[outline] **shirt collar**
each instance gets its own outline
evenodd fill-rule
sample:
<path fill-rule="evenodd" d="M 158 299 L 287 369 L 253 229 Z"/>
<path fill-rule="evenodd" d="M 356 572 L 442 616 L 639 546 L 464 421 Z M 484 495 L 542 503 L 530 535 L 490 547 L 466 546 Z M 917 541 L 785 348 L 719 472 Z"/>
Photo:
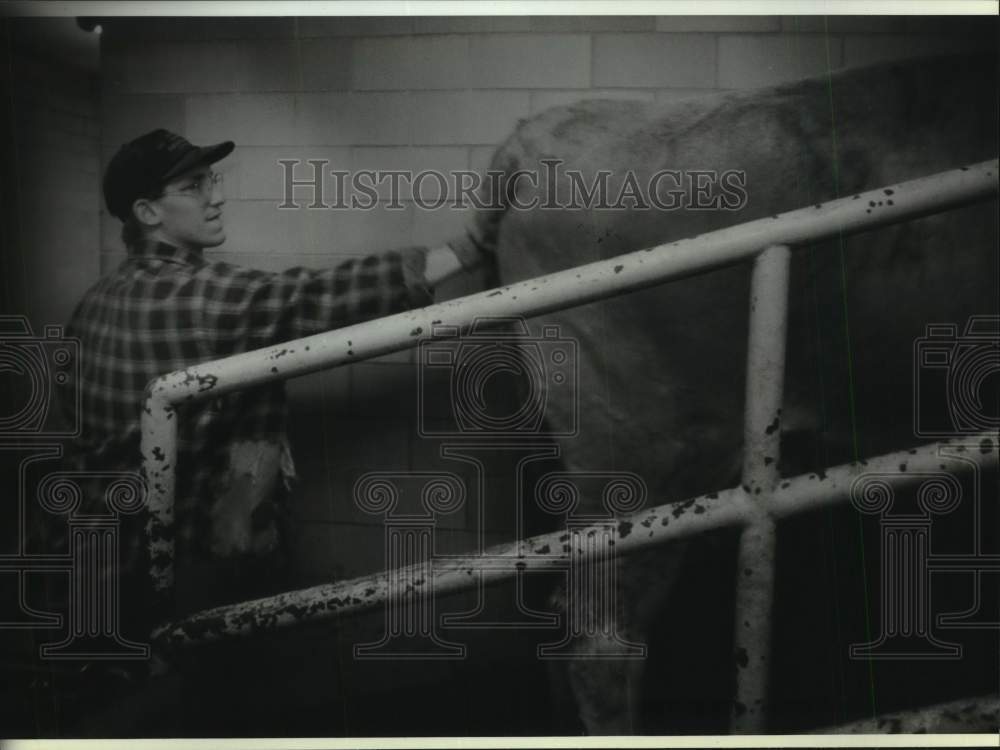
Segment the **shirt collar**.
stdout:
<path fill-rule="evenodd" d="M 129 248 L 130 257 L 155 259 L 174 263 L 199 266 L 206 264 L 201 251 L 183 249 L 161 241 L 143 243 Z"/>

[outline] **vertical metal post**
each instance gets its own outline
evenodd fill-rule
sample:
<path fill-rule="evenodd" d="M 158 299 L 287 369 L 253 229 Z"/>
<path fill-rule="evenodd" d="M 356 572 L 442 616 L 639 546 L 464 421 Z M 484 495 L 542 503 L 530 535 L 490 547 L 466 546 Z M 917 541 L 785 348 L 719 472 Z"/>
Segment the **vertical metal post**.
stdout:
<path fill-rule="evenodd" d="M 734 733 L 763 733 L 766 728 L 768 676 L 774 580 L 775 524 L 766 509 L 765 500 L 777 485 L 786 339 L 790 251 L 787 246 L 772 246 L 760 253 L 754 262 L 751 286 L 744 428 L 743 488 L 757 508 L 752 521 L 745 527 L 740 537 L 737 571 L 736 613 L 734 631 L 734 658 L 736 666 L 736 689 L 731 728 Z"/>
<path fill-rule="evenodd" d="M 146 534 L 150 560 L 150 577 L 154 598 L 152 605 L 155 617 L 165 619 L 173 612 L 175 539 L 174 516 L 178 429 L 178 415 L 166 396 L 164 387 L 156 382 L 148 389 L 143 411 L 141 436 L 142 476 L 148 487 L 148 510 Z"/>

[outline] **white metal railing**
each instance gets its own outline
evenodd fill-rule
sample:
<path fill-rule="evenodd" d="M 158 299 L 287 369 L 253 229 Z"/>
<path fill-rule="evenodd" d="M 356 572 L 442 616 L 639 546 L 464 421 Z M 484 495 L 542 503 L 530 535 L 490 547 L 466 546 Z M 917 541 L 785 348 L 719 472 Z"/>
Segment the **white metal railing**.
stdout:
<path fill-rule="evenodd" d="M 725 526 L 742 526 L 738 568 L 752 573 L 739 576 L 735 640 L 744 655 L 738 675 L 733 731 L 761 731 L 766 713 L 767 674 L 773 580 L 774 523 L 780 517 L 844 501 L 859 473 L 896 468 L 903 455 L 911 471 L 898 477 L 904 485 L 922 470 L 965 471 L 969 464 L 940 455 L 937 444 L 833 468 L 818 474 L 782 479 L 777 474 L 780 431 L 773 427 L 782 399 L 790 247 L 859 232 L 989 198 L 997 193 L 998 160 L 992 160 L 635 252 L 488 291 L 203 364 L 165 375 L 149 384 L 143 413 L 141 448 L 149 495 L 148 538 L 152 563 L 150 571 L 161 617 L 169 617 L 174 573 L 173 512 L 177 430 L 176 405 L 342 365 L 417 346 L 438 324 L 462 333 L 478 318 L 531 317 L 753 259 L 742 487 L 640 511 L 631 518 L 649 528 L 649 534 L 619 534 L 615 549 L 619 554 Z M 156 629 L 153 639 L 162 648 L 342 616 L 379 605 L 389 596 L 389 576 L 385 572 L 205 611 Z M 427 590 L 442 593 L 513 576 L 519 569 L 564 569 L 567 557 L 558 532 L 495 547 L 473 556 L 449 558 L 434 565 Z M 991 448 L 980 457 L 986 464 L 997 465 L 996 435 L 983 434 Z M 518 557 L 523 548 L 532 549 L 532 556 Z M 893 205 L 882 200 L 891 189 Z"/>

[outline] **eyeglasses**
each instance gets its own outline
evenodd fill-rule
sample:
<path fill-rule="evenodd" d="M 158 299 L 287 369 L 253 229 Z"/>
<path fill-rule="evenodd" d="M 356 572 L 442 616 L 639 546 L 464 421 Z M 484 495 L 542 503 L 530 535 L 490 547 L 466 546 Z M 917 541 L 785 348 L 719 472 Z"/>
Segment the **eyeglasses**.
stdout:
<path fill-rule="evenodd" d="M 197 178 L 192 178 L 191 183 L 177 190 L 171 191 L 163 191 L 161 195 L 178 195 L 199 198 L 203 200 L 210 200 L 216 187 L 222 190 L 223 186 L 223 175 L 215 172 L 208 172 Z"/>

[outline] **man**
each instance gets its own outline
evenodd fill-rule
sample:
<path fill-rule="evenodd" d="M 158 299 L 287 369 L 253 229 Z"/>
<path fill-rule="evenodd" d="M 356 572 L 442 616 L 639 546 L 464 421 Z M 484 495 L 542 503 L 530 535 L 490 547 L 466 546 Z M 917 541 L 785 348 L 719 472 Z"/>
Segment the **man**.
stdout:
<path fill-rule="evenodd" d="M 139 471 L 140 412 L 147 383 L 162 373 L 432 303 L 432 288 L 453 274 L 476 267 L 491 258 L 499 212 L 480 211 L 466 234 L 434 249 L 409 248 L 347 261 L 324 271 L 296 268 L 277 274 L 206 261 L 202 252 L 224 242 L 222 178 L 210 167 L 234 150 L 232 141 L 198 148 L 180 136 L 160 128 L 123 145 L 108 164 L 102 187 L 109 212 L 121 220 L 129 258 L 85 293 L 65 332 L 81 341 L 81 433 L 71 456 L 76 469 L 91 472 Z M 176 514 L 179 585 L 194 582 L 194 590 L 179 589 L 179 611 L 245 598 L 282 585 L 275 561 L 282 538 L 280 527 L 285 492 L 294 471 L 286 437 L 286 392 L 282 382 L 179 408 Z M 151 623 L 142 621 L 137 604 L 144 598 L 148 560 L 140 518 L 124 517 L 120 538 L 123 584 L 137 638 Z M 184 565 L 211 565 L 208 575 L 184 574 Z M 204 561 L 240 557 L 240 564 L 225 566 Z M 255 566 L 250 557 L 268 560 Z M 214 587 L 200 585 L 210 576 Z"/>

